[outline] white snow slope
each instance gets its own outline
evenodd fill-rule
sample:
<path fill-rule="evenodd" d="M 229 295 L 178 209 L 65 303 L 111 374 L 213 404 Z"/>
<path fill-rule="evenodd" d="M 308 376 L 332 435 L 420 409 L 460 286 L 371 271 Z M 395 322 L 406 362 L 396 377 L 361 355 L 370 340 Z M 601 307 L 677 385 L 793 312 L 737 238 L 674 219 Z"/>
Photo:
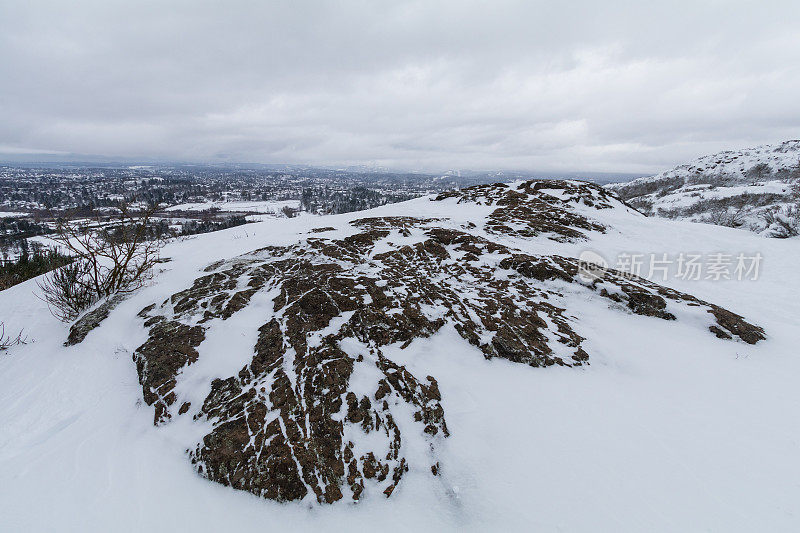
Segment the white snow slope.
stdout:
<path fill-rule="evenodd" d="M 641 210 L 659 216 L 728 225 L 734 222 L 737 226 L 770 236 L 784 236 L 778 227 L 770 227 L 762 215 L 766 210 L 786 217 L 786 210 L 795 207 L 800 199 L 800 139 L 781 143 L 708 155 L 653 176 L 645 177 L 628 182 L 606 185 Z M 761 173 L 753 172 L 755 165 L 765 165 Z M 730 217 L 719 217 L 721 211 L 727 211 Z M 789 213 L 789 218 L 796 218 L 797 213 Z"/>
<path fill-rule="evenodd" d="M 430 339 L 417 339 L 408 349 L 386 352 L 416 375 L 436 375 L 451 435 L 442 453 L 444 472 L 439 478 L 411 470 L 389 500 L 383 496 L 329 506 L 310 501 L 280 504 L 199 477 L 186 459 L 187 437 L 197 432 L 188 416 L 156 428 L 151 407 L 144 405 L 131 354 L 147 337 L 136 314 L 141 308 L 186 287 L 214 260 L 232 257 L 269 244 L 289 244 L 308 237 L 312 228 L 331 225 L 335 237 L 354 232 L 348 221 L 371 215 L 446 216 L 457 222 L 480 221 L 488 208 L 422 198 L 365 212 L 319 218 L 275 219 L 172 243 L 162 253 L 172 259 L 148 286 L 121 304 L 81 345 L 62 347 L 69 327 L 56 321 L 35 294 L 35 279 L 0 293 L 0 317 L 11 332 L 24 328 L 30 343 L 0 353 L 0 531 L 586 531 L 799 531 L 800 523 L 800 425 L 793 420 L 800 408 L 800 330 L 799 240 L 766 239 L 734 229 L 644 217 L 621 208 L 591 213 L 612 228 L 604 234 L 591 232 L 589 242 L 559 243 L 544 239 L 507 239 L 507 244 L 529 252 L 575 256 L 589 248 L 611 259 L 618 253 L 760 252 L 764 257 L 758 281 L 685 281 L 673 278 L 658 282 L 728 308 L 764 328 L 768 339 L 755 345 L 721 340 L 692 323 L 601 311 L 608 304 L 591 295 L 575 301 L 591 360 L 589 366 L 534 368 L 499 359 L 490 360 L 446 326 Z M 248 318 L 231 321 L 226 338 L 208 338 L 202 352 L 214 351 L 221 368 L 204 367 L 211 374 L 239 367 L 241 361 L 225 362 L 252 347 Z"/>

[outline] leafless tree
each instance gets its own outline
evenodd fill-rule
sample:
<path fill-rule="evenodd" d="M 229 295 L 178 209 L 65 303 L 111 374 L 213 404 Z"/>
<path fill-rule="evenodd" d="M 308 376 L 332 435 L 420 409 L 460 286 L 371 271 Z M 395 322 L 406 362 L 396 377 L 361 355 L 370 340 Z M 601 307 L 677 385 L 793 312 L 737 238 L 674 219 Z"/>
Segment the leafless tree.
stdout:
<path fill-rule="evenodd" d="M 52 238 L 74 258 L 73 262 L 52 272 L 38 284 L 54 316 L 64 321 L 72 320 L 97 301 L 113 294 L 130 292 L 142 286 L 150 276 L 153 266 L 158 262 L 160 248 L 164 245 L 162 239 L 148 231 L 148 225 L 156 209 L 155 205 L 135 214 L 126 206 L 122 205 L 118 214 L 107 221 L 93 220 L 73 221 L 57 218 L 56 230 Z"/>

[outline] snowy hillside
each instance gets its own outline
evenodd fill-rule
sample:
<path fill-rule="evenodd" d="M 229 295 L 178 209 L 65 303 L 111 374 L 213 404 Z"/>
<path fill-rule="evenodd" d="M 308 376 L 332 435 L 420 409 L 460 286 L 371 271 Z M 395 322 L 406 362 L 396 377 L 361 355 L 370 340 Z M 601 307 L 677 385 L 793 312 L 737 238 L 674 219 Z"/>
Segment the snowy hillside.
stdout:
<path fill-rule="evenodd" d="M 0 353 L 0 515 L 8 530 L 61 531 L 351 530 L 674 531 L 793 531 L 800 520 L 797 452 L 800 428 L 788 421 L 800 406 L 796 283 L 797 242 L 765 239 L 733 229 L 645 217 L 599 186 L 575 181 L 532 181 L 481 186 L 344 215 L 268 220 L 169 244 L 154 282 L 126 298 L 103 304 L 71 326 L 58 323 L 35 295 L 35 279 L 0 292 L 0 317 L 11 332 L 24 328 L 30 342 Z"/>
<path fill-rule="evenodd" d="M 705 156 L 654 176 L 641 178 L 625 183 L 613 184 L 608 186 L 635 207 L 645 213 L 668 218 L 682 219 L 748 229 L 769 237 L 789 237 L 797 235 L 800 228 L 800 141 L 794 140 L 775 145 L 766 145 L 738 151 L 727 151 Z"/>

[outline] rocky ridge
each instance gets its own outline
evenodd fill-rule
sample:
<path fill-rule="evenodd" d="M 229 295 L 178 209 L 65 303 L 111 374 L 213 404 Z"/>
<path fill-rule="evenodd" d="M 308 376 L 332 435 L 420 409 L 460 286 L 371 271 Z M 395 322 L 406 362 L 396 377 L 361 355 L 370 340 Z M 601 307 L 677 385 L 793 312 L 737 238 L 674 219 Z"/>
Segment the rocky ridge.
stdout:
<path fill-rule="evenodd" d="M 571 242 L 610 229 L 589 214 L 601 210 L 626 208 L 614 194 L 593 184 L 571 181 L 531 181 L 515 185 L 495 184 L 446 193 L 430 200 L 485 206 L 488 216 L 463 225 L 449 219 L 402 216 L 363 218 L 351 221 L 349 236 L 325 239 L 329 227 L 310 233 L 294 245 L 265 247 L 233 259 L 211 264 L 191 286 L 139 312 L 149 338 L 133 353 L 145 402 L 154 407 L 154 424 L 163 425 L 178 417 L 190 417 L 210 430 L 186 451 L 201 476 L 272 500 L 289 501 L 311 498 L 322 503 L 361 499 L 374 491 L 391 497 L 410 468 L 439 476 L 448 465 L 440 450 L 449 433 L 436 376 L 416 376 L 387 356 L 387 348 L 408 349 L 412 344 L 449 326 L 487 358 L 500 358 L 531 367 L 575 367 L 591 363 L 579 317 L 570 307 L 575 298 L 597 298 L 614 312 L 704 324 L 709 333 L 726 341 L 755 343 L 765 338 L 764 330 L 738 315 L 693 296 L 611 270 L 593 269 L 593 279 L 584 278 L 578 259 L 557 255 L 531 255 L 507 245 L 507 237 Z M 260 294 L 273 304 L 261 321 L 249 360 L 236 374 L 212 380 L 201 404 L 195 405 L 181 397 L 178 385 L 186 369 L 206 356 L 202 344 L 212 330 L 222 329 Z"/>

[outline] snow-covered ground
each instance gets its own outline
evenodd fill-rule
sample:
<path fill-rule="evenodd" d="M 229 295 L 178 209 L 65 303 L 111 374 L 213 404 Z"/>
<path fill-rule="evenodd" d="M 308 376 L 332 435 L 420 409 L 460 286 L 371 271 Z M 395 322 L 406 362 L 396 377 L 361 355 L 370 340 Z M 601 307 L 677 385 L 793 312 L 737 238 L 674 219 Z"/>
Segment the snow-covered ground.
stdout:
<path fill-rule="evenodd" d="M 274 201 L 211 201 L 196 203 L 188 203 L 171 206 L 165 211 L 203 211 L 211 209 L 218 209 L 224 212 L 243 212 L 267 214 L 273 213 L 278 214 L 285 207 L 293 209 L 298 209 L 300 204 L 298 200 Z"/>
<path fill-rule="evenodd" d="M 768 237 L 783 237 L 800 232 L 800 223 L 798 207 L 800 203 L 800 141 L 787 141 L 776 145 L 765 145 L 737 151 L 727 151 L 701 157 L 689 163 L 680 165 L 656 175 L 637 179 L 629 182 L 610 184 L 608 188 L 619 193 L 634 206 L 646 213 L 659 216 L 738 227 L 754 231 Z M 787 227 L 775 222 L 776 218 L 786 222 Z"/>
<path fill-rule="evenodd" d="M 436 375 L 451 437 L 445 440 L 443 476 L 436 478 L 411 470 L 391 498 L 369 498 L 356 504 L 274 503 L 211 482 L 197 475 L 185 457 L 186 435 L 197 431 L 188 418 L 155 428 L 152 408 L 144 405 L 131 354 L 147 337 L 135 313 L 189 285 L 207 264 L 264 246 L 295 243 L 316 227 L 334 227 L 324 237 L 340 237 L 354 232 L 348 221 L 370 215 L 445 216 L 464 223 L 486 215 L 488 207 L 422 198 L 361 213 L 264 221 L 168 244 L 162 255 L 172 258 L 152 284 L 125 301 L 81 345 L 63 348 L 68 328 L 50 316 L 44 303 L 34 296 L 35 279 L 0 293 L 0 317 L 11 332 L 24 328 L 30 342 L 0 355 L 0 529 L 10 531 L 321 531 L 797 531 L 800 526 L 800 426 L 793 421 L 799 406 L 800 281 L 796 275 L 800 249 L 799 239 L 774 240 L 728 228 L 644 217 L 619 209 L 594 213 L 612 229 L 604 234 L 593 232 L 589 242 L 569 243 L 507 237 L 507 243 L 528 252 L 575 256 L 590 248 L 612 261 L 619 253 L 761 253 L 764 261 L 757 281 L 656 280 L 737 312 L 765 329 L 768 339 L 755 345 L 720 340 L 693 324 L 598 311 L 597 299 L 574 300 L 592 357 L 590 366 L 533 368 L 498 359 L 488 360 L 450 328 L 386 354 L 416 375 Z M 243 349 L 252 350 L 252 340 L 233 326 L 229 338 L 208 340 L 233 357 Z"/>
<path fill-rule="evenodd" d="M 28 214 L 29 213 L 21 212 L 10 212 L 0 211 L 0 218 L 13 218 L 27 216 Z"/>
<path fill-rule="evenodd" d="M 746 149 L 725 151 L 700 157 L 688 163 L 680 165 L 651 177 L 645 177 L 623 184 L 616 184 L 623 187 L 630 184 L 675 177 L 684 178 L 701 174 L 726 178 L 747 179 L 749 171 L 756 165 L 764 164 L 773 172 L 795 168 L 800 162 L 800 140 L 791 140 L 778 144 L 763 145 Z M 615 189 L 615 184 L 610 186 Z"/>
<path fill-rule="evenodd" d="M 744 194 L 766 194 L 787 195 L 792 192 L 792 185 L 775 179 L 762 183 L 746 185 L 734 185 L 722 187 L 714 187 L 708 184 L 690 185 L 673 190 L 662 196 L 653 198 L 653 209 L 668 209 L 678 207 L 688 207 L 706 199 L 717 199 L 728 198 Z"/>

